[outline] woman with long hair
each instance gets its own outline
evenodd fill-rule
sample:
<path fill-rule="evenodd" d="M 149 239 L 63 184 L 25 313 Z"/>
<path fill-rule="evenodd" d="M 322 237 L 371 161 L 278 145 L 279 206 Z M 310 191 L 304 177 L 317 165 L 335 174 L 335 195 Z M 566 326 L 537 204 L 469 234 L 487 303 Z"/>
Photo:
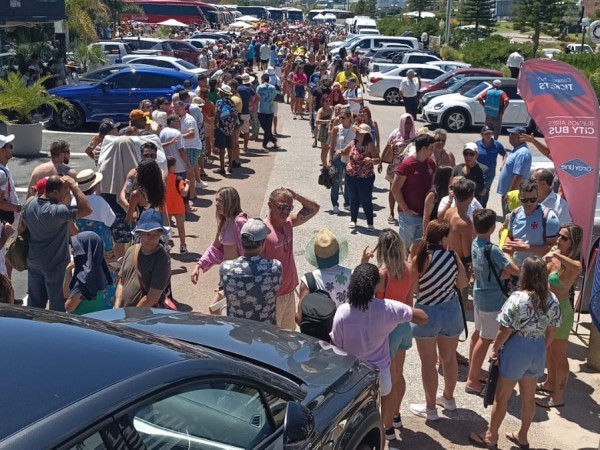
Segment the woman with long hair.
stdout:
<path fill-rule="evenodd" d="M 380 233 L 377 244 L 372 252 L 368 252 L 368 247 L 364 249 L 362 263 L 366 262 L 375 255 L 381 279 L 375 297 L 379 299 L 386 299 L 398 301 L 408 306 L 413 307 L 413 299 L 411 266 L 407 259 L 406 249 L 398 231 L 387 228 Z M 406 352 L 412 345 L 412 337 L 411 326 L 407 323 L 400 323 L 389 335 L 389 342 L 391 361 L 391 370 L 392 390 L 390 395 L 392 399 L 391 404 L 392 421 L 384 424 L 386 437 L 394 435 L 393 428 L 403 428 L 400 412 L 400 408 L 406 389 L 406 383 L 403 373 Z"/>
<path fill-rule="evenodd" d="M 377 122 L 372 118 L 372 114 L 370 108 L 367 106 L 363 106 L 360 110 L 358 115 L 358 119 L 360 123 L 364 123 L 368 124 L 371 128 L 371 134 L 375 145 L 380 152 L 380 134 Z"/>
<path fill-rule="evenodd" d="M 406 113 L 401 115 L 398 127 L 390 133 L 386 146 L 391 146 L 393 151 L 393 159 L 391 164 L 388 164 L 386 171 L 385 179 L 390 183 L 390 187 L 388 195 L 388 200 L 390 208 L 390 215 L 387 222 L 391 224 L 396 224 L 395 213 L 395 199 L 392 193 L 391 186 L 395 173 L 396 169 L 406 156 L 405 149 L 416 136 L 414 120 L 410 114 Z M 378 173 L 382 172 L 383 162 L 378 163 Z"/>
<path fill-rule="evenodd" d="M 165 205 L 166 187 L 162 172 L 155 160 L 142 160 L 139 164 L 136 170 L 136 179 L 134 189 L 131 193 L 129 203 L 126 220 L 130 224 L 139 218 L 142 212 L 147 209 L 154 208 L 163 214 Z"/>
<path fill-rule="evenodd" d="M 582 270 L 582 249 L 583 231 L 580 226 L 572 223 L 561 226 L 558 231 L 556 247 L 544 257 L 549 275 L 550 290 L 559 300 L 561 315 L 561 325 L 556 329 L 554 339 L 548 349 L 546 363 L 548 375 L 545 381 L 538 386 L 537 391 L 548 394 L 547 398 L 538 400 L 536 405 L 547 408 L 564 406 L 564 394 L 569 375 L 569 367 L 567 355 L 568 340 L 574 319 L 574 312 L 569 299 L 569 292 L 577 280 Z"/>
<path fill-rule="evenodd" d="M 304 100 L 306 92 L 306 87 L 308 83 L 307 77 L 304 72 L 304 68 L 302 64 L 297 64 L 294 70 L 294 73 L 292 77 L 292 83 L 294 87 L 294 94 L 292 108 L 293 119 L 295 120 L 297 115 L 299 115 L 301 119 L 304 119 Z"/>
<path fill-rule="evenodd" d="M 355 132 L 352 125 L 352 114 L 349 109 L 342 110 L 341 104 L 334 107 L 334 116 L 331 121 L 330 128 L 331 144 L 327 163 L 328 167 L 335 166 L 337 173 L 333 181 L 331 188 L 330 197 L 332 204 L 332 212 L 339 215 L 339 187 L 342 179 L 344 179 L 346 171 L 347 158 L 341 155 L 342 150 L 355 139 Z M 347 187 L 345 187 L 343 192 L 344 202 L 344 208 L 349 209 L 350 205 L 350 199 Z"/>
<path fill-rule="evenodd" d="M 348 302 L 339 306 L 334 317 L 333 326 L 330 335 L 333 343 L 341 349 L 355 356 L 359 359 L 374 364 L 380 371 L 380 384 L 382 420 L 386 429 L 386 439 L 391 440 L 395 439 L 395 433 L 392 424 L 392 416 L 398 412 L 393 410 L 391 363 L 389 340 L 389 334 L 395 329 L 398 324 L 411 322 L 421 324 L 427 322 L 427 316 L 423 311 L 393 300 L 375 298 L 375 292 L 382 287 L 379 269 L 375 265 L 368 263 L 363 263 L 355 268 L 350 278 L 348 289 Z"/>
<path fill-rule="evenodd" d="M 328 95 L 323 95 L 321 100 L 322 106 L 317 113 L 315 122 L 318 127 L 317 139 L 321 144 L 321 162 L 324 168 L 327 164 L 327 156 L 329 152 L 329 132 L 328 128 L 333 114 L 333 110 L 331 106 L 331 100 Z"/>
<path fill-rule="evenodd" d="M 545 261 L 536 257 L 527 257 L 522 264 L 517 290 L 506 300 L 498 317 L 500 327 L 493 344 L 491 359 L 499 362 L 499 374 L 489 427 L 485 432 L 471 434 L 469 438 L 474 445 L 483 448 L 497 448 L 499 428 L 506 414 L 509 399 L 516 384 L 518 383 L 521 400 L 521 426 L 518 433 L 507 433 L 506 438 L 521 448 L 529 448 L 527 434 L 536 410 L 535 395 L 537 378 L 543 375 L 547 349 L 554 339 L 555 327 L 560 326 L 561 316 L 560 305 L 554 294 L 550 291 L 548 281 L 548 272 Z"/>
<path fill-rule="evenodd" d="M 451 193 L 450 188 L 450 184 L 452 177 L 452 172 L 453 168 L 448 166 L 441 166 L 436 169 L 434 176 L 433 185 L 426 196 L 424 204 L 423 225 L 423 229 L 426 229 L 429 222 L 438 218 L 438 209 L 441 199 L 447 196 Z"/>
<path fill-rule="evenodd" d="M 367 230 L 372 233 L 375 229 L 373 223 L 373 205 L 372 200 L 373 186 L 375 178 L 374 168 L 374 164 L 378 164 L 380 160 L 379 152 L 373 142 L 370 125 L 365 124 L 353 127 L 356 135 L 354 140 L 341 151 L 341 155 L 349 155 L 349 160 L 346 167 L 346 187 L 349 191 L 350 197 L 350 204 L 351 220 L 349 224 L 350 228 L 355 229 L 357 221 L 359 206 L 362 206 L 364 212 L 367 220 Z"/>
<path fill-rule="evenodd" d="M 239 194 L 235 188 L 229 186 L 220 188 L 217 192 L 215 198 L 217 229 L 213 243 L 207 248 L 199 260 L 191 276 L 191 280 L 193 284 L 197 284 L 199 278 L 200 272 L 205 272 L 215 265 L 219 265 L 225 260 L 230 260 L 238 258 L 242 253 L 240 237 L 241 229 L 248 219 L 247 214 L 242 211 Z"/>
<path fill-rule="evenodd" d="M 456 356 L 458 339 L 464 328 L 463 318 L 457 290 L 463 289 L 468 283 L 464 266 L 454 251 L 448 250 L 451 225 L 447 220 L 434 220 L 429 223 L 422 241 L 416 244 L 416 249 L 412 262 L 413 289 L 417 294 L 415 307 L 423 309 L 431 319 L 426 325 L 412 326 L 412 332 L 416 342 L 421 364 L 421 373 L 425 396 L 426 404 L 410 404 L 410 412 L 431 421 L 438 420 L 437 404 L 450 411 L 456 410 L 454 391 L 458 376 L 458 366 Z M 436 366 L 438 355 L 443 370 L 444 388 L 442 394 L 436 397 L 438 385 L 438 375 Z"/>

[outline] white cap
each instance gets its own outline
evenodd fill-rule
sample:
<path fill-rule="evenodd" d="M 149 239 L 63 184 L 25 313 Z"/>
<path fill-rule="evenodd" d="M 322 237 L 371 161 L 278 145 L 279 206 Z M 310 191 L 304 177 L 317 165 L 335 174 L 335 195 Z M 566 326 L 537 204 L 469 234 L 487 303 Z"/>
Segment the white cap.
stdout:
<path fill-rule="evenodd" d="M 501 80 L 497 79 L 492 82 L 492 83 L 494 87 L 500 87 L 502 83 L 501 84 Z"/>
<path fill-rule="evenodd" d="M 4 147 L 7 144 L 11 142 L 15 139 L 15 136 L 12 134 L 7 136 L 1 135 L 0 136 L 0 148 Z"/>

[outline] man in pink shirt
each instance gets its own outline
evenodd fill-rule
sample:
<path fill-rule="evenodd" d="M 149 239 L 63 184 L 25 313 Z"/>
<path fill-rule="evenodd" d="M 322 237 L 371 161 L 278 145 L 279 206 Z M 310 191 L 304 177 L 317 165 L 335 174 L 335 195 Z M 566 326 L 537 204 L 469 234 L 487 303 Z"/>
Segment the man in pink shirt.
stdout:
<path fill-rule="evenodd" d="M 293 228 L 303 224 L 316 215 L 321 207 L 315 202 L 297 194 L 290 189 L 282 187 L 274 190 L 270 195 L 268 204 L 270 212 L 264 221 L 272 232 L 266 237 L 263 257 L 270 259 L 276 259 L 281 262 L 283 271 L 282 281 L 276 303 L 276 313 L 277 325 L 282 328 L 292 330 L 296 328 L 295 318 L 296 310 L 294 291 L 299 282 L 294 256 L 293 245 Z M 292 213 L 295 199 L 303 206 L 299 211 Z"/>

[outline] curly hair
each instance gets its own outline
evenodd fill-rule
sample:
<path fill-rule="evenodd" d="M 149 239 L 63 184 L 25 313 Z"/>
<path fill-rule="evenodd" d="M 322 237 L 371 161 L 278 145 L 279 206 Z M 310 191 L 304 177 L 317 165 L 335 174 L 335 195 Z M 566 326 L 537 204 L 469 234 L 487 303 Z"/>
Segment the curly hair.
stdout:
<path fill-rule="evenodd" d="M 148 203 L 153 207 L 163 207 L 165 202 L 165 197 L 166 189 L 161 169 L 154 160 L 142 160 L 139 164 L 136 170 L 137 174 L 137 186 L 145 193 Z"/>
<path fill-rule="evenodd" d="M 353 307 L 365 312 L 368 308 L 370 303 L 374 296 L 376 287 L 380 279 L 379 271 L 377 267 L 370 263 L 363 263 L 356 267 L 352 273 L 348 288 L 348 303 Z"/>

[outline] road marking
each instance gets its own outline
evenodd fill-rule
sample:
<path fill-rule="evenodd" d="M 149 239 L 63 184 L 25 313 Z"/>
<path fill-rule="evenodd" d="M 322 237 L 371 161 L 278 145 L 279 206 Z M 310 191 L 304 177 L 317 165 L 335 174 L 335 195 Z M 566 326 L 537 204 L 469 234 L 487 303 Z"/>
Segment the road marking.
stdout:
<path fill-rule="evenodd" d="M 98 134 L 99 133 L 84 132 L 80 132 L 76 133 L 60 131 L 43 129 L 43 133 L 54 134 L 73 134 L 87 136 L 94 136 Z"/>

